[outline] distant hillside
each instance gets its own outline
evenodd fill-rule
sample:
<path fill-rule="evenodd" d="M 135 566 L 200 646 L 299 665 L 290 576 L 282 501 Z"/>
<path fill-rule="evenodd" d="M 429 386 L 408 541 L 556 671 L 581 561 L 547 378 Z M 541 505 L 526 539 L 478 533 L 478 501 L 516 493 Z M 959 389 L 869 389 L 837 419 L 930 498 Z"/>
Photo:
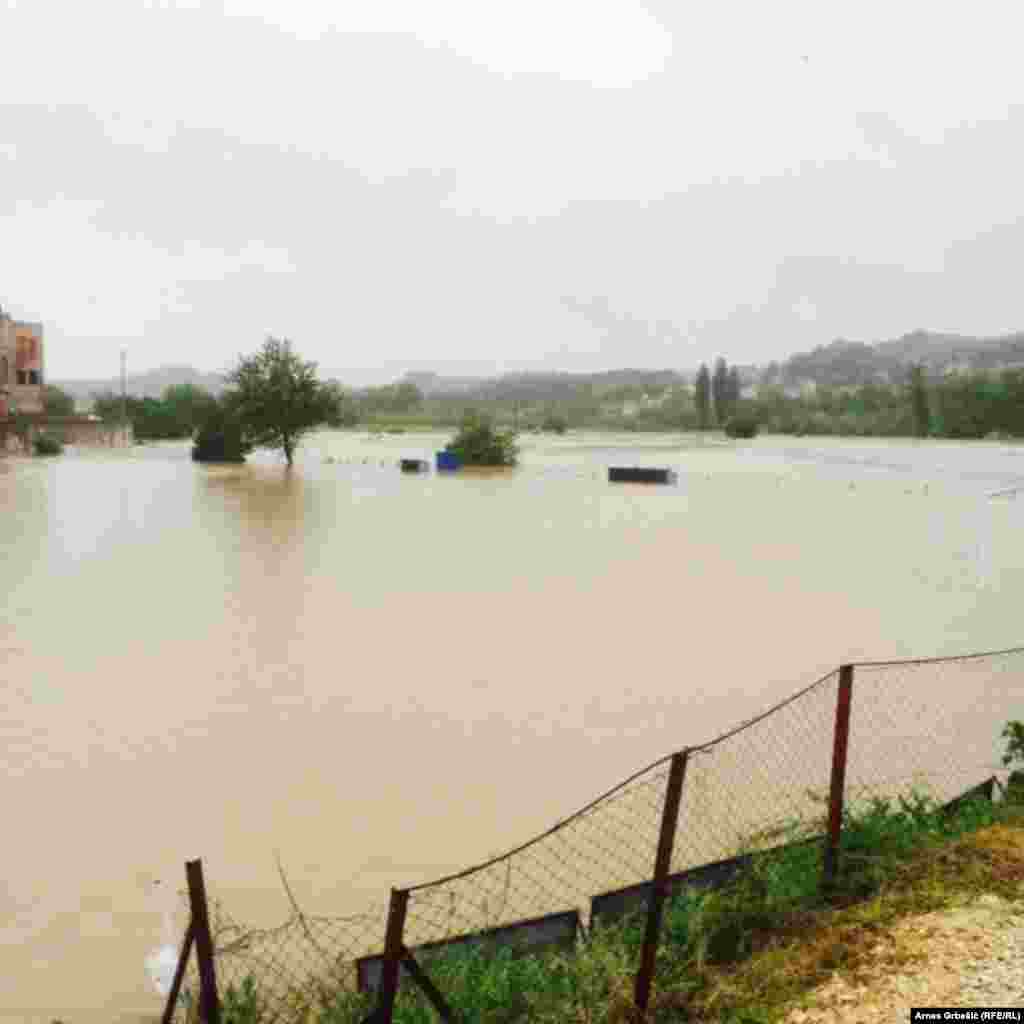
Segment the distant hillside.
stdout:
<path fill-rule="evenodd" d="M 188 383 L 218 395 L 226 387 L 221 375 L 202 372 L 188 366 L 167 366 L 135 375 L 127 374 L 126 387 L 128 394 L 138 397 L 160 397 L 166 388 Z M 48 381 L 81 402 L 85 402 L 95 394 L 112 391 L 119 394 L 121 389 L 120 377 L 110 379 L 92 380 L 52 380 Z"/>
<path fill-rule="evenodd" d="M 540 372 L 526 372 L 508 373 L 493 378 L 447 377 L 429 373 L 409 373 L 401 379 L 416 384 L 426 397 L 460 396 L 469 399 L 507 401 L 549 401 L 570 400 L 584 391 L 599 396 L 624 388 L 648 388 L 658 391 L 681 384 L 688 376 L 674 370 L 651 370 L 624 369 L 596 373 Z"/>
<path fill-rule="evenodd" d="M 781 364 L 771 363 L 761 371 L 760 380 L 764 383 L 789 387 L 809 381 L 820 387 L 850 387 L 872 382 L 893 381 L 905 373 L 904 363 L 895 357 L 882 353 L 874 345 L 837 339 L 829 344 L 816 347 L 809 352 L 795 354 Z"/>
<path fill-rule="evenodd" d="M 809 381 L 819 386 L 834 387 L 855 386 L 869 382 L 892 383 L 904 380 L 909 365 L 920 362 L 932 373 L 943 373 L 952 370 L 982 370 L 1024 365 L 1024 331 L 997 338 L 984 338 L 937 333 L 918 330 L 896 339 L 871 345 L 839 339 L 805 353 L 797 353 L 782 363 L 771 363 L 760 371 L 761 382 L 792 386 Z"/>
<path fill-rule="evenodd" d="M 408 372 L 400 380 L 416 385 L 425 397 L 434 397 L 440 395 L 451 395 L 464 394 L 487 383 L 489 379 L 484 377 L 442 376 L 434 372 Z"/>
<path fill-rule="evenodd" d="M 896 339 L 873 344 L 839 339 L 779 362 L 738 366 L 743 384 L 774 384 L 790 389 L 811 381 L 819 387 L 855 386 L 869 382 L 888 383 L 903 382 L 909 364 L 922 361 L 932 374 L 953 370 L 981 370 L 1024 366 L 1024 331 L 993 338 L 964 336 L 917 330 Z M 427 398 L 461 397 L 470 400 L 553 402 L 587 398 L 616 400 L 637 391 L 656 394 L 694 383 L 696 366 L 685 370 L 622 369 L 593 373 L 545 372 L 521 372 L 490 376 L 447 376 L 434 372 L 408 372 L 399 380 L 414 383 Z M 139 397 L 159 397 L 167 387 L 188 382 L 218 395 L 225 387 L 223 376 L 184 366 L 168 366 L 127 377 L 127 392 Z M 51 380 L 81 403 L 100 391 L 120 392 L 119 378 L 100 380 Z"/>
<path fill-rule="evenodd" d="M 1024 332 L 1018 332 L 1000 337 L 987 338 L 933 333 L 917 330 L 895 340 L 876 344 L 875 349 L 883 355 L 895 358 L 905 364 L 921 361 L 934 368 L 953 363 L 966 364 L 979 369 L 1024 363 Z"/>

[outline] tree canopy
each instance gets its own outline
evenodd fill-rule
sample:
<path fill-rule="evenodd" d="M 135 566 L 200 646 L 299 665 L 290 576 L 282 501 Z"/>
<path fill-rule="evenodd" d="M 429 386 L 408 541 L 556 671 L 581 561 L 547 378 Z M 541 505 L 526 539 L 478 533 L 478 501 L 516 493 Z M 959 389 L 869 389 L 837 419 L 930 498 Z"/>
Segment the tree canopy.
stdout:
<path fill-rule="evenodd" d="M 161 398 L 126 395 L 124 405 L 126 417 L 132 424 L 134 436 L 140 440 L 172 440 L 192 437 L 217 404 L 213 395 L 191 384 L 167 387 Z M 119 395 L 109 391 L 93 395 L 95 414 L 107 423 L 119 423 L 121 418 L 122 400 Z"/>
<path fill-rule="evenodd" d="M 48 385 L 43 389 L 42 400 L 46 415 L 61 417 L 74 415 L 74 398 L 55 385 Z"/>
<path fill-rule="evenodd" d="M 236 368 L 227 375 L 229 390 L 224 394 L 225 407 L 241 426 L 246 442 L 254 446 L 283 451 L 288 464 L 292 464 L 295 450 L 302 436 L 317 426 L 334 421 L 340 416 L 338 388 L 332 383 L 321 382 L 316 375 L 316 363 L 304 361 L 293 350 L 290 340 L 268 337 L 261 349 L 252 356 L 241 358 Z"/>
<path fill-rule="evenodd" d="M 183 437 L 190 437 L 208 419 L 218 405 L 213 395 L 190 382 L 170 386 L 165 389 L 161 400 L 167 416 Z"/>

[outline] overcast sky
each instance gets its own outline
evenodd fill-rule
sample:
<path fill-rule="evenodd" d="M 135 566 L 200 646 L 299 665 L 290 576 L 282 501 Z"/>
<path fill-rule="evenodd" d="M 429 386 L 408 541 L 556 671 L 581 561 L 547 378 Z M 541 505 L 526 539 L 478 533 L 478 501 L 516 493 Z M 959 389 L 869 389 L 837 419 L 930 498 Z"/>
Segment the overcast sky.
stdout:
<path fill-rule="evenodd" d="M 0 304 L 15 316 L 45 321 L 50 379 L 117 375 L 120 348 L 127 347 L 130 372 L 172 363 L 221 370 L 272 333 L 292 338 L 301 353 L 356 384 L 393 378 L 408 369 L 493 373 L 516 369 L 688 368 L 721 354 L 735 362 L 762 362 L 842 336 L 872 342 L 919 327 L 990 335 L 1024 327 L 1020 283 L 1024 233 L 1024 77 L 1020 65 L 1024 4 L 975 2 L 731 3 L 493 0 L 239 0 L 143 3 L 0 0 Z"/>

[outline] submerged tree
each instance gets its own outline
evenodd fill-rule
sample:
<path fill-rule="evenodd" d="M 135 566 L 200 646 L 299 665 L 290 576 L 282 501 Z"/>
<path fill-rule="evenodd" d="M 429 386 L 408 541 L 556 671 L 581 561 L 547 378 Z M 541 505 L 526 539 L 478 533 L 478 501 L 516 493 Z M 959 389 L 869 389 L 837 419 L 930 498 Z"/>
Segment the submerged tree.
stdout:
<path fill-rule="evenodd" d="M 226 376 L 231 390 L 225 395 L 226 407 L 241 427 L 247 442 L 254 446 L 282 450 L 290 467 L 297 446 L 303 435 L 317 426 L 337 420 L 339 397 L 338 389 L 317 379 L 316 363 L 303 361 L 292 349 L 290 341 L 269 337 L 256 355 L 240 359 L 238 366 Z"/>

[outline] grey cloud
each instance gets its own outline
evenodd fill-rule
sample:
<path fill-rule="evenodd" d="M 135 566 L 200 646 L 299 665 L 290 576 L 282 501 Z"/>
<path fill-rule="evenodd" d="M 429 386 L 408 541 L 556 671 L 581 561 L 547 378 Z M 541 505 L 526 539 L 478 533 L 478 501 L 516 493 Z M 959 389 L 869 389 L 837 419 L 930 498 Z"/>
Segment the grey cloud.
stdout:
<path fill-rule="evenodd" d="M 66 360 L 64 376 L 85 376 L 90 352 L 114 335 L 130 338 L 136 363 L 181 362 L 213 370 L 271 330 L 293 336 L 302 350 L 328 368 L 436 365 L 473 374 L 488 366 L 600 369 L 623 364 L 690 367 L 719 353 L 740 361 L 768 360 L 835 337 L 883 338 L 918 325 L 982 332 L 1019 326 L 1014 271 L 1021 238 L 1024 107 L 998 121 L 950 122 L 941 140 L 920 138 L 897 113 L 847 113 L 850 124 L 819 145 L 807 111 L 807 136 L 790 145 L 802 125 L 742 82 L 742 68 L 721 69 L 697 90 L 690 64 L 703 43 L 686 35 L 665 71 L 630 89 L 600 90 L 542 75 L 506 76 L 402 36 L 327 35 L 302 44 L 253 20 L 222 22 L 208 13 L 147 15 L 125 10 L 116 62 L 71 42 L 87 30 L 88 16 L 74 13 L 50 53 L 56 72 L 26 90 L 19 74 L 0 114 L 0 232 L 52 232 L 53 245 L 17 244 L 20 261 L 4 263 L 4 303 L 47 320 L 51 360 Z M 62 195 L 67 202 L 42 219 L 30 212 Z M 10 58 L 30 68 L 28 44 Z M 678 35 L 688 20 L 665 12 Z"/>

